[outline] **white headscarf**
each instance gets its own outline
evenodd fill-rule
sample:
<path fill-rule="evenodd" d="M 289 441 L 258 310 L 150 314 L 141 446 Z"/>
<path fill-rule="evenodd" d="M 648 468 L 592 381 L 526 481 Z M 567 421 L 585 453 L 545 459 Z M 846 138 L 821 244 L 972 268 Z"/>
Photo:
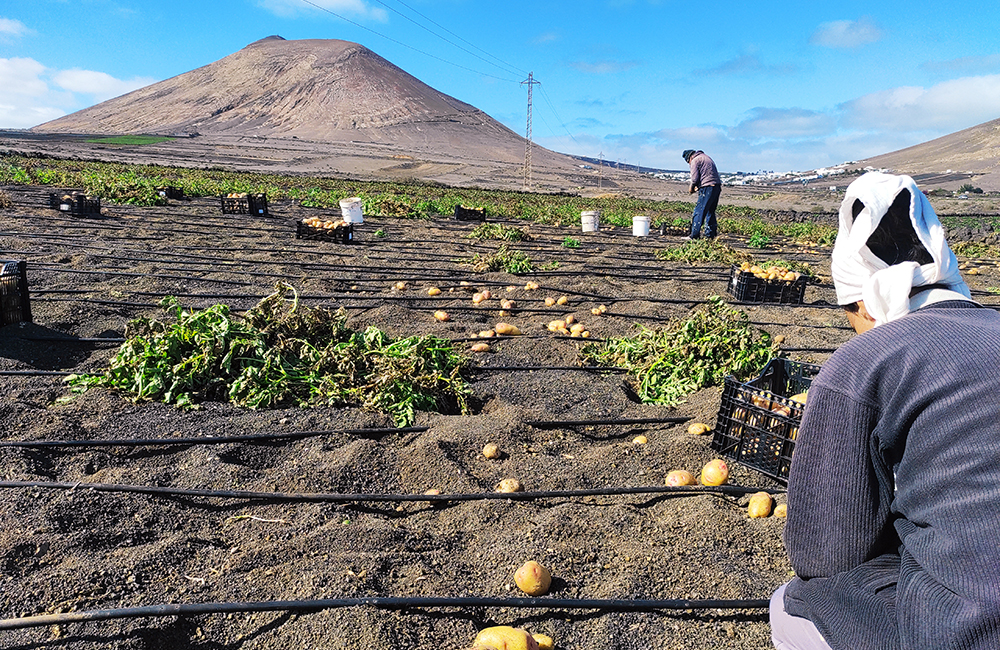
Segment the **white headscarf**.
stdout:
<path fill-rule="evenodd" d="M 862 300 L 877 326 L 897 319 L 911 312 L 910 295 L 912 288 L 932 284 L 944 284 L 958 298 L 971 298 L 971 294 L 959 271 L 957 259 L 946 242 L 943 228 L 928 200 L 910 177 L 871 172 L 862 176 L 849 185 L 839 213 L 839 228 L 832 256 L 831 267 L 839 305 L 843 305 Z M 865 244 L 902 190 L 910 192 L 910 219 L 918 238 L 932 258 L 932 262 L 923 265 L 910 261 L 889 266 L 873 253 Z M 853 205 L 859 199 L 866 207 L 853 218 Z"/>

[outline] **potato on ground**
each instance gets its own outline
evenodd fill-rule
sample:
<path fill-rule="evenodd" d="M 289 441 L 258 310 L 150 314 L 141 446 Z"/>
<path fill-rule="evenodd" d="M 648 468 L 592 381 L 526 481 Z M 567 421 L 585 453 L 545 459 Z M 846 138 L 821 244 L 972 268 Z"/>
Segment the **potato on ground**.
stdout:
<path fill-rule="evenodd" d="M 749 518 L 759 518 L 768 517 L 771 513 L 773 502 L 773 498 L 769 493 L 761 491 L 756 493 L 751 496 L 747 510 Z"/>
<path fill-rule="evenodd" d="M 473 643 L 473 648 L 492 648 L 496 650 L 540 650 L 537 641 L 527 631 L 507 626 L 494 626 L 480 631 Z"/>
<path fill-rule="evenodd" d="M 665 485 L 670 486 L 688 486 L 697 484 L 697 479 L 692 473 L 686 470 L 673 470 L 667 474 L 665 481 Z"/>
<path fill-rule="evenodd" d="M 527 562 L 516 571 L 514 577 L 515 583 L 520 590 L 531 596 L 538 596 L 543 595 L 548 592 L 551 584 L 551 575 L 548 569 L 544 567 L 537 562 L 532 560 Z"/>
<path fill-rule="evenodd" d="M 729 474 L 728 465 L 722 459 L 714 459 L 705 465 L 702 471 L 701 478 L 701 484 L 708 486 L 718 486 L 724 484 L 728 479 Z"/>

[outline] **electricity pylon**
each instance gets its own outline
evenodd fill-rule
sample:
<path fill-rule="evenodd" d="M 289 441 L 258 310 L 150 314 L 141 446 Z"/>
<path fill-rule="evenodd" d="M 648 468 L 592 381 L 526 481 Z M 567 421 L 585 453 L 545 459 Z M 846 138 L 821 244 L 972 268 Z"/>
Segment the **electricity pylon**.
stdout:
<path fill-rule="evenodd" d="M 527 117 L 526 140 L 523 189 L 527 192 L 531 187 L 531 160 L 532 138 L 532 95 L 533 85 L 537 85 L 541 83 L 533 79 L 533 72 L 529 72 L 529 78 L 525 81 L 521 82 L 522 85 L 527 84 L 528 91 L 527 102 Z"/>

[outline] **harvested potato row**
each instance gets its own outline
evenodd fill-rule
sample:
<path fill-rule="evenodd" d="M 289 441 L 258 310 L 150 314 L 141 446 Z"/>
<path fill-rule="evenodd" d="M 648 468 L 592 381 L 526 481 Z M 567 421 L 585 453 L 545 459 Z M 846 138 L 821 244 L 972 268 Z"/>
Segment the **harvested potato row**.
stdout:
<path fill-rule="evenodd" d="M 763 267 L 745 262 L 740 265 L 740 271 L 752 273 L 756 278 L 767 280 L 779 280 L 791 282 L 799 279 L 803 274 L 789 269 L 783 266 L 771 266 Z"/>
<path fill-rule="evenodd" d="M 302 223 L 307 226 L 320 229 L 334 229 L 342 226 L 346 226 L 347 222 L 343 220 L 323 220 L 316 217 L 312 217 L 303 219 Z"/>

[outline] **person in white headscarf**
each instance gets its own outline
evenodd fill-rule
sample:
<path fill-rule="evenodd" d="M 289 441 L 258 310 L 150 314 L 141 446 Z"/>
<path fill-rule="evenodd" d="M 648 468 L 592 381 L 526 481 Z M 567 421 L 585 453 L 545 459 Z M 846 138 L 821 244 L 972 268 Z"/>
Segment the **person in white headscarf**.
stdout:
<path fill-rule="evenodd" d="M 849 186 L 839 212 L 839 228 L 831 263 L 832 274 L 840 306 L 862 303 L 866 320 L 870 319 L 874 326 L 890 322 L 926 304 L 952 299 L 969 299 L 971 295 L 959 272 L 957 259 L 945 240 L 944 230 L 928 200 L 911 177 L 872 172 L 864 175 Z M 925 287 L 936 292 L 926 296 L 921 289 Z"/>
<path fill-rule="evenodd" d="M 840 211 L 840 226 L 831 264 L 838 299 L 859 335 L 836 351 L 813 380 L 794 450 L 788 485 L 788 514 L 783 539 L 797 577 L 777 590 L 771 600 L 772 639 L 779 650 L 996 650 L 1000 642 L 1000 482 L 1000 314 L 973 302 L 934 211 L 911 178 L 870 172 L 850 185 Z"/>

